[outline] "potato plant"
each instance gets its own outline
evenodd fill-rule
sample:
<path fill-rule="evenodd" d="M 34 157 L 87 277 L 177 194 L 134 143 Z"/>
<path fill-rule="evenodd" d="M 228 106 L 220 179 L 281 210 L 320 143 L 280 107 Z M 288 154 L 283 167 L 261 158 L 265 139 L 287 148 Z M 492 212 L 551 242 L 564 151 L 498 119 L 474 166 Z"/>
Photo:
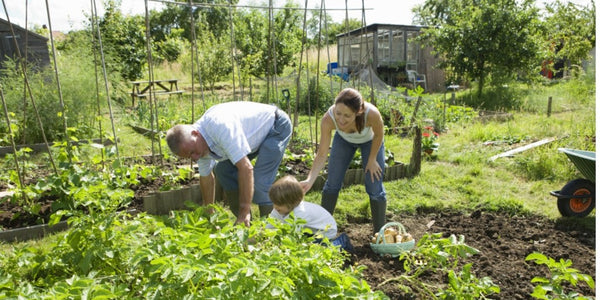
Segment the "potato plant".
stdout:
<path fill-rule="evenodd" d="M 77 298 L 84 294 L 89 298 L 120 299 L 240 299 L 319 299 L 323 298 L 346 299 L 386 299 L 384 293 L 372 291 L 367 283 L 360 279 L 361 268 L 344 267 L 345 255 L 337 248 L 316 243 L 303 232 L 300 220 L 287 224 L 275 224 L 276 230 L 267 230 L 265 220 L 254 220 L 250 228 L 233 224 L 233 218 L 218 205 L 208 207 L 200 207 L 192 211 L 177 211 L 168 216 L 151 216 L 143 213 L 133 217 L 123 212 L 113 214 L 91 213 L 73 215 L 68 221 L 72 228 L 45 249 L 15 245 L 10 252 L 0 253 L 0 298 L 53 299 Z"/>
<path fill-rule="evenodd" d="M 580 273 L 580 271 L 571 267 L 573 261 L 561 259 L 557 261 L 538 252 L 535 252 L 528 255 L 525 260 L 534 262 L 539 265 L 546 265 L 550 271 L 551 275 L 549 279 L 538 275 L 530 281 L 536 284 L 533 293 L 530 295 L 536 299 L 594 299 L 594 297 L 585 296 L 573 291 L 569 291 L 566 286 L 574 287 L 581 282 L 587 284 L 591 289 L 595 289 L 595 283 L 592 276 Z"/>
<path fill-rule="evenodd" d="M 471 271 L 472 264 L 459 265 L 462 258 L 479 253 L 478 250 L 466 244 L 464 236 L 451 235 L 445 239 L 442 233 L 427 233 L 419 240 L 414 251 L 405 252 L 401 254 L 399 258 L 404 264 L 404 274 L 387 280 L 381 285 L 393 282 L 398 282 L 403 290 L 410 291 L 415 295 L 421 298 L 450 299 L 486 299 L 486 296 L 499 293 L 500 289 L 489 277 L 477 278 Z M 427 272 L 439 273 L 448 278 L 448 285 L 428 283 L 421 280 L 421 276 Z"/>

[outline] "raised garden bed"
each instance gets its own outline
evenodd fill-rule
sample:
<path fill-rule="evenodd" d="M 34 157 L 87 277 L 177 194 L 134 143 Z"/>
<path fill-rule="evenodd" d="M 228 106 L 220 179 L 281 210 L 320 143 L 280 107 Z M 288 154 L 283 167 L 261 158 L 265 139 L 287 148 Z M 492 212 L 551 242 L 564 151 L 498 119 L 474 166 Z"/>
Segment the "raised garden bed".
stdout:
<path fill-rule="evenodd" d="M 135 194 L 130 210 L 147 212 L 153 214 L 166 214 L 172 210 L 188 209 L 185 202 L 190 201 L 201 204 L 201 192 L 196 178 L 191 178 L 185 182 L 181 182 L 181 187 L 175 190 L 160 192 L 163 183 L 159 177 L 157 180 L 133 187 Z M 27 217 L 27 211 L 14 205 L 9 201 L 0 202 L 0 225 L 7 230 L 22 228 L 22 237 L 18 237 L 18 234 L 11 234 L 8 239 L 0 239 L 5 241 L 24 240 L 40 237 L 46 233 L 55 232 L 46 229 L 40 230 L 37 225 L 43 226 L 47 223 L 52 212 L 50 208 L 53 199 L 45 199 L 39 216 Z M 397 162 L 385 169 L 384 182 L 414 176 L 420 172 L 421 156 L 420 139 L 421 135 L 417 132 L 415 137 L 413 153 L 409 164 Z M 365 175 L 362 169 L 349 169 L 346 174 L 344 181 L 344 187 L 356 184 L 363 184 Z M 292 175 L 302 178 L 309 170 L 303 164 L 295 162 L 288 162 L 286 167 Z M 159 162 L 158 157 L 147 157 L 137 158 L 122 158 L 123 162 L 130 163 L 142 161 L 148 164 L 155 164 Z M 320 191 L 325 183 L 326 175 L 323 175 L 313 184 L 312 191 Z M 217 186 L 215 193 L 215 200 L 222 201 L 222 190 Z M 167 162 L 167 164 L 184 165 L 185 161 L 178 160 Z M 27 233 L 28 229 L 35 233 Z M 5 199 L 10 194 L 5 194 Z"/>

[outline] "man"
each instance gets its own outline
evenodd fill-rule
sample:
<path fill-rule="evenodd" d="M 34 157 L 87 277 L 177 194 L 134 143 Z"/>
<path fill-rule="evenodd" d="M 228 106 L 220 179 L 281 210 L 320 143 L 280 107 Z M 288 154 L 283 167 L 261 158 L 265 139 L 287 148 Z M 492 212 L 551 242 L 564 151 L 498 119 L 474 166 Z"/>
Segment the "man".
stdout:
<path fill-rule="evenodd" d="M 289 117 L 286 113 L 274 106 L 255 102 L 241 102 L 235 101 L 215 105 L 208 109 L 196 123 L 177 125 L 167 131 L 166 140 L 169 147 L 174 154 L 183 158 L 190 158 L 197 161 L 203 200 L 204 205 L 214 203 L 215 175 L 223 187 L 232 211 L 236 215 L 238 223 L 250 224 L 252 202 L 259 205 L 260 217 L 270 214 L 273 206 L 267 193 L 275 178 L 286 148 L 291 137 L 292 129 Z M 254 167 L 250 162 L 256 157 Z"/>

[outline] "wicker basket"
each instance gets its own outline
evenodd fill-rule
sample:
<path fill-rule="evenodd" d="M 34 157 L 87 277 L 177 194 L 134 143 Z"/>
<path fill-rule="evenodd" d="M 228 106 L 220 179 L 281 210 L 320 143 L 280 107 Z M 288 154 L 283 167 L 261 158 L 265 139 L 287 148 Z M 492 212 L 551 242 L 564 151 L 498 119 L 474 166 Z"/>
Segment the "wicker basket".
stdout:
<path fill-rule="evenodd" d="M 383 226 L 380 230 L 375 243 L 369 243 L 373 251 L 383 256 L 387 254 L 393 257 L 397 257 L 403 252 L 411 250 L 415 244 L 415 240 L 399 243 L 387 243 L 384 237 L 384 233 L 386 228 L 393 226 L 397 227 L 399 233 L 403 234 L 407 232 L 406 231 L 403 225 L 397 222 L 389 222 Z"/>

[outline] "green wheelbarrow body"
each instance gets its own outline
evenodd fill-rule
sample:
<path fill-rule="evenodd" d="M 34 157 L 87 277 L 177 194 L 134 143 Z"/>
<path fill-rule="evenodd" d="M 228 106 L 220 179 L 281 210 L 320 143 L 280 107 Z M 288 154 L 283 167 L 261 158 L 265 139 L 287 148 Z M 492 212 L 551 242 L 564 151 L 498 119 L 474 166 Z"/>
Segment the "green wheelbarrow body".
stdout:
<path fill-rule="evenodd" d="M 569 217 L 586 217 L 595 207 L 595 152 L 590 151 L 562 148 L 557 149 L 566 154 L 569 159 L 576 167 L 585 178 L 580 178 L 570 181 L 560 191 L 551 191 L 550 194 L 556 197 L 558 209 L 562 216 Z"/>

